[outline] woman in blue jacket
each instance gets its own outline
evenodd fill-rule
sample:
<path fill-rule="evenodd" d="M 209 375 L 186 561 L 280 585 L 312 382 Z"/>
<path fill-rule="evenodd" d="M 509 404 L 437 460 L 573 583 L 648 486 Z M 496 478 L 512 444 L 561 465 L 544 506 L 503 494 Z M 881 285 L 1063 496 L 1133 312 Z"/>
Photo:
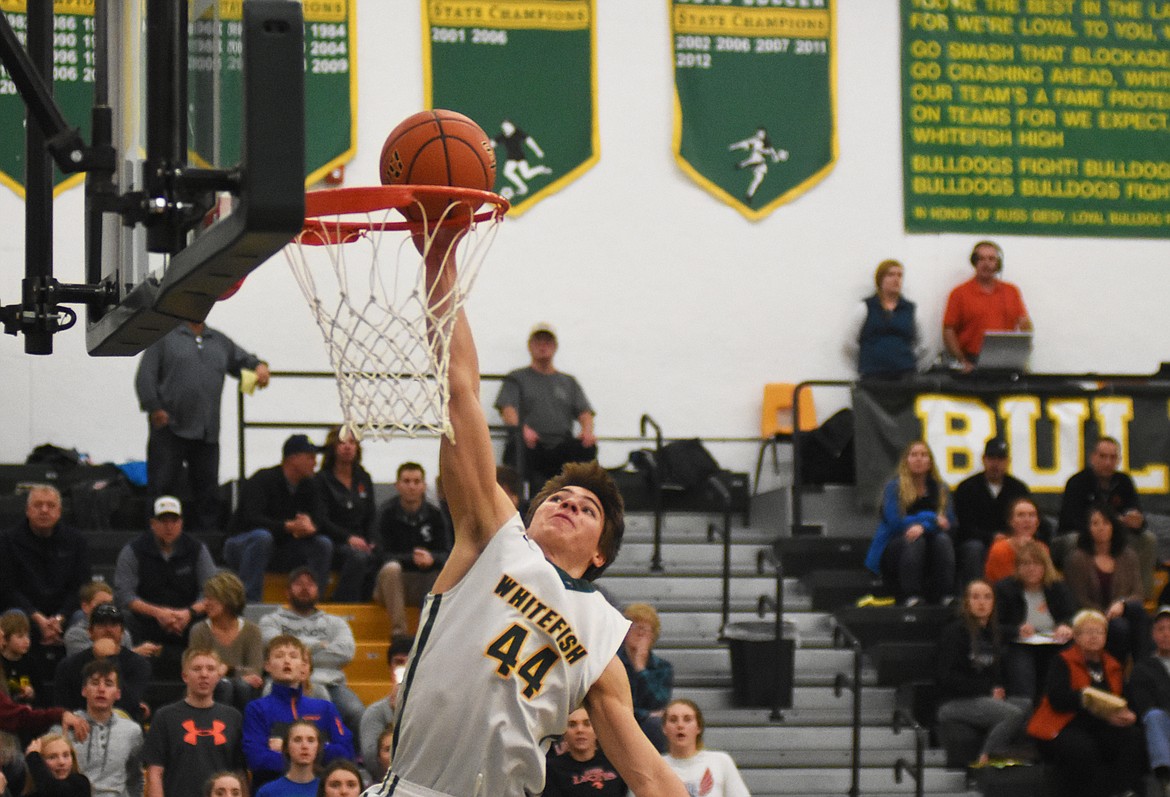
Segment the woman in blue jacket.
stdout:
<path fill-rule="evenodd" d="M 919 439 L 909 444 L 900 458 L 895 477 L 884 488 L 881 504 L 880 521 L 866 559 L 866 567 L 882 576 L 887 588 L 908 607 L 925 601 L 949 603 L 953 598 L 955 583 L 955 556 L 952 541 L 948 533 L 956 521 L 946 485 L 941 481 L 929 446 Z"/>

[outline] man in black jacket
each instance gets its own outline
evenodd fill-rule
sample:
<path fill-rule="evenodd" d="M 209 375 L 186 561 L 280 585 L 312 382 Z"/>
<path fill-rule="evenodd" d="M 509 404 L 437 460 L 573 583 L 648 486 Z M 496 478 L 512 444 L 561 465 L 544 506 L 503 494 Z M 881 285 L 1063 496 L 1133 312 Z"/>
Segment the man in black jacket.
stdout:
<path fill-rule="evenodd" d="M 258 602 L 262 599 L 264 573 L 271 568 L 284 572 L 301 565 L 311 568 L 319 586 L 328 584 L 334 542 L 325 534 L 320 532 L 320 500 L 314 476 L 319 449 L 303 433 L 289 436 L 283 446 L 281 464 L 260 470 L 245 482 L 223 551 L 225 562 L 242 578 L 248 602 Z"/>
<path fill-rule="evenodd" d="M 121 695 L 115 705 L 141 724 L 149 715 L 149 709 L 145 701 L 147 688 L 151 679 L 152 669 L 149 661 L 121 644 L 124 627 L 124 615 L 113 603 L 105 603 L 94 609 L 90 618 L 89 634 L 94 643 L 92 647 L 66 658 L 58 665 L 54 682 L 55 704 L 70 710 L 85 708 L 85 702 L 81 692 L 83 684 L 82 671 L 86 664 L 98 658 L 113 658 L 118 669 Z"/>
<path fill-rule="evenodd" d="M 1010 534 L 1007 525 L 1007 510 L 1016 499 L 1030 495 L 1028 485 L 1009 474 L 1010 460 L 1007 442 L 999 437 L 987 441 L 982 460 L 984 470 L 967 478 L 955 488 L 954 498 L 958 527 L 954 534 L 959 579 L 964 584 L 983 577 L 986 554 L 996 536 Z M 1043 522 L 1038 537 L 1047 542 L 1049 532 Z"/>
<path fill-rule="evenodd" d="M 35 485 L 28 492 L 25 520 L 0 536 L 0 598 L 4 607 L 18 609 L 30 617 L 33 659 L 47 682 L 58 662 L 64 657 L 63 634 L 66 621 L 79 607 L 78 593 L 81 586 L 92 579 L 86 540 L 79 531 L 61 522 L 62 502 L 59 490 L 49 485 Z"/>

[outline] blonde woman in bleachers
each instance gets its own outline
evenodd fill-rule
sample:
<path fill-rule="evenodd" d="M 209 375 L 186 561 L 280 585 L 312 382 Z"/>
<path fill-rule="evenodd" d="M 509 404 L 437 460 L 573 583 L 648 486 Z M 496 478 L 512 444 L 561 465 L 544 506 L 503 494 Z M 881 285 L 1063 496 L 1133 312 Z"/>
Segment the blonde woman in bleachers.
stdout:
<path fill-rule="evenodd" d="M 703 742 L 705 724 L 702 712 L 696 703 L 687 699 L 674 699 L 667 704 L 663 724 L 669 751 L 664 757 L 666 762 L 682 781 L 690 795 L 702 794 L 706 797 L 751 797 L 732 757 L 724 752 L 705 750 Z"/>
<path fill-rule="evenodd" d="M 948 489 L 938 473 L 932 453 L 926 442 L 917 440 L 907 446 L 900 457 L 895 476 L 884 488 L 880 508 L 880 521 L 865 562 L 871 571 L 882 576 L 885 586 L 908 607 L 924 602 L 949 603 L 953 596 L 955 577 L 955 554 L 949 531 L 956 523 Z"/>
<path fill-rule="evenodd" d="M 242 712 L 247 703 L 259 696 L 263 687 L 264 645 L 260 629 L 256 624 L 242 616 L 246 603 L 244 586 L 239 577 L 229 571 L 220 571 L 205 582 L 203 588 L 207 618 L 192 627 L 189 647 L 215 650 L 225 668 L 215 692 L 215 701 L 234 706 Z"/>

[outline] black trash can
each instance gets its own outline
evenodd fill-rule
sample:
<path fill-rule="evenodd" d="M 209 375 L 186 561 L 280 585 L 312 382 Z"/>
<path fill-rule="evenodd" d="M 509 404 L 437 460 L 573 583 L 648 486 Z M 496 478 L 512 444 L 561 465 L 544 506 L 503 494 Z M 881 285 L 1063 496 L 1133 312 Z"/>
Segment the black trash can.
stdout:
<path fill-rule="evenodd" d="M 791 623 L 785 622 L 780 640 L 776 640 L 775 623 L 771 621 L 747 621 L 727 624 L 721 638 L 729 644 L 730 652 L 734 703 L 740 707 L 766 707 L 791 708 L 793 697 L 795 630 Z"/>

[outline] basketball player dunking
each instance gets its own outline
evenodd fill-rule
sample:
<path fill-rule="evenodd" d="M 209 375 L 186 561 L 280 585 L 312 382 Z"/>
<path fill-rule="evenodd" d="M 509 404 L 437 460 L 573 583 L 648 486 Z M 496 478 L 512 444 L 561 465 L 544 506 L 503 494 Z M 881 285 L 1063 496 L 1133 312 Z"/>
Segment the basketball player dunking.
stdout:
<path fill-rule="evenodd" d="M 643 734 L 634 718 L 629 683 L 616 654 L 629 624 L 590 584 L 615 557 L 623 533 L 622 500 L 615 484 L 596 463 L 570 465 L 534 498 L 527 533 L 511 501 L 496 484 L 494 454 L 479 397 L 479 364 L 469 325 L 461 309 L 451 338 L 450 416 L 455 442 L 443 438 L 440 451 L 440 471 L 456 531 L 452 552 L 421 612 L 419 630 L 405 676 L 390 769 L 381 785 L 367 790 L 366 797 L 492 797 L 540 795 L 544 782 L 545 750 L 565 730 L 568 715 L 583 704 L 611 763 L 639 797 L 687 797 L 684 787 Z M 445 296 L 454 278 L 454 258 L 438 275 L 428 266 L 429 296 Z"/>

